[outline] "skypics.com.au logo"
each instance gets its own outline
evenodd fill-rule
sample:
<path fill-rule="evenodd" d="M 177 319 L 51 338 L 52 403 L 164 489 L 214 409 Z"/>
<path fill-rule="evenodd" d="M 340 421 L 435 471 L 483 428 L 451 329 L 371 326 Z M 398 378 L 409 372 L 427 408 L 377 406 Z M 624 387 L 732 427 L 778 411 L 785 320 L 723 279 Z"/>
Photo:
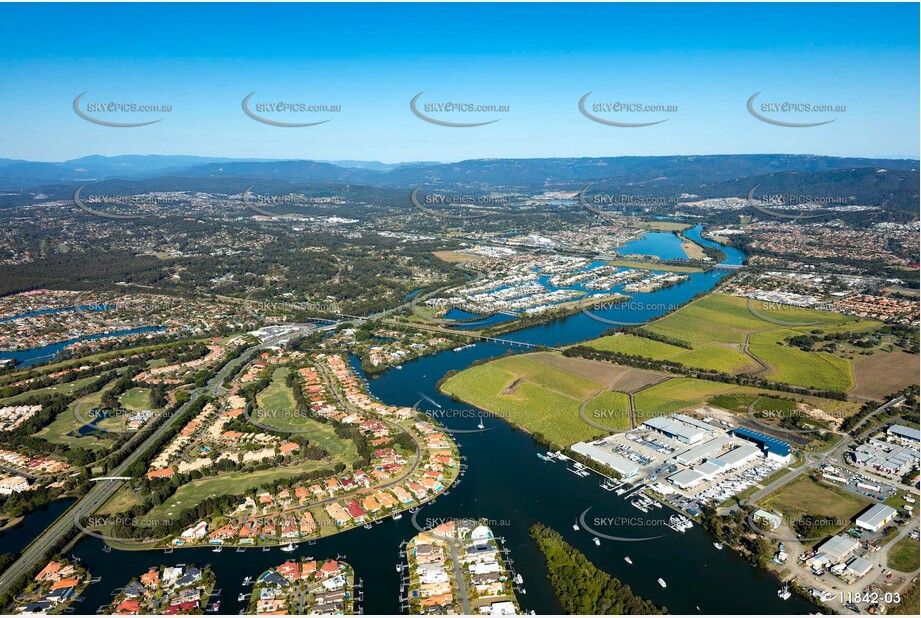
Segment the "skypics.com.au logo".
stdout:
<path fill-rule="evenodd" d="M 251 101 L 256 94 L 255 90 L 242 99 L 241 108 L 245 115 L 254 120 L 266 125 L 283 128 L 300 128 L 316 126 L 331 122 L 334 118 L 305 122 L 295 122 L 288 120 L 281 120 L 278 118 L 292 118 L 299 115 L 312 114 L 324 114 L 339 113 L 343 110 L 340 104 L 320 104 L 286 100 L 266 101 Z M 274 114 L 274 118 L 267 116 Z"/>
<path fill-rule="evenodd" d="M 487 120 L 468 122 L 462 122 L 447 120 L 446 118 L 456 114 L 475 115 L 475 117 L 492 116 L 503 113 L 509 113 L 511 110 L 509 105 L 477 102 L 446 100 L 427 102 L 419 102 L 425 91 L 414 96 L 410 102 L 410 110 L 417 117 L 425 122 L 439 126 L 453 128 L 468 128 L 484 126 L 498 122 L 501 118 L 491 118 Z M 437 115 L 441 115 L 440 119 Z"/>
<path fill-rule="evenodd" d="M 83 103 L 83 98 L 88 92 L 83 92 L 73 100 L 72 107 L 76 115 L 89 122 L 97 125 L 116 128 L 128 128 L 148 126 L 163 121 L 162 117 L 148 120 L 128 122 L 113 120 L 118 117 L 126 117 L 136 118 L 138 114 L 145 115 L 149 118 L 151 114 L 159 115 L 174 111 L 171 104 L 153 104 L 122 100 L 93 100 Z M 100 117 L 104 115 L 107 119 Z"/>

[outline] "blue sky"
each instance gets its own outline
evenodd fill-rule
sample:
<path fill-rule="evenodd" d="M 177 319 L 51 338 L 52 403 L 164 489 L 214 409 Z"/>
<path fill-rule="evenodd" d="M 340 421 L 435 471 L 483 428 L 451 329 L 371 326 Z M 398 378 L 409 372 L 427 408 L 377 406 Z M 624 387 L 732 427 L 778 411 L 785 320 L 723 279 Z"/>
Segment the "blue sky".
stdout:
<path fill-rule="evenodd" d="M 194 4 L 0 5 L 0 105 L 10 113 L 0 114 L 0 157 L 51 161 L 93 154 L 189 154 L 228 157 L 447 161 L 487 157 L 596 156 L 735 153 L 809 153 L 845 156 L 919 157 L 919 8 L 917 4 L 444 4 L 306 5 Z M 106 120 L 137 121 L 164 118 L 156 125 L 116 129 L 87 122 L 73 113 L 72 102 L 83 91 L 86 101 L 172 105 L 171 113 L 95 115 Z M 474 128 L 449 128 L 422 121 L 410 112 L 409 100 L 423 90 L 423 102 L 453 101 L 510 106 L 507 113 L 429 115 L 448 121 L 471 122 L 501 118 L 498 123 Z M 754 119 L 746 110 L 746 100 L 760 90 L 759 102 L 801 102 L 847 106 L 845 113 L 764 113 L 779 120 L 802 122 L 836 119 L 832 124 L 807 128 L 780 127 Z M 341 113 L 267 113 L 262 116 L 291 123 L 334 119 L 316 127 L 280 128 L 253 121 L 241 111 L 241 99 L 255 90 L 253 101 L 341 105 Z M 591 90 L 590 103 L 623 101 L 651 105 L 677 105 L 678 111 L 667 113 L 597 113 L 599 117 L 624 122 L 669 121 L 644 128 L 609 127 L 580 115 L 577 101 Z"/>

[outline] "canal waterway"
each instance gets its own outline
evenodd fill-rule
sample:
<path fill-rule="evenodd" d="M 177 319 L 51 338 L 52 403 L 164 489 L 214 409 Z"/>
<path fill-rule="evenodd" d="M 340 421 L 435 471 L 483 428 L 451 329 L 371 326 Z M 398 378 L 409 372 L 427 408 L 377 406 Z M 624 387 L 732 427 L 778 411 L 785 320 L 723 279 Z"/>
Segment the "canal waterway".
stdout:
<path fill-rule="evenodd" d="M 529 527 L 538 521 L 555 529 L 599 567 L 631 586 L 635 593 L 667 607 L 671 613 L 738 614 L 809 613 L 814 608 L 798 596 L 784 602 L 777 597 L 778 581 L 727 549 L 719 550 L 699 525 L 681 534 L 659 523 L 672 515 L 666 507 L 643 515 L 626 500 L 600 487 L 598 476 L 578 477 L 561 462 L 547 462 L 536 456 L 546 451 L 526 434 L 488 415 L 484 420 L 485 432 L 454 434 L 467 467 L 458 484 L 416 514 L 416 522 L 424 528 L 453 517 L 485 518 L 510 552 L 514 569 L 523 576 L 526 594 L 518 595 L 523 609 L 543 614 L 561 612 L 550 587 L 541 554 L 529 537 Z M 369 529 L 360 528 L 300 546 L 293 553 L 252 548 L 241 554 L 228 547 L 218 554 L 207 548 L 143 552 L 103 552 L 103 541 L 89 536 L 78 543 L 73 552 L 102 582 L 90 587 L 77 611 L 89 613 L 112 601 L 112 592 L 155 565 L 210 564 L 222 592 L 220 614 L 238 614 L 246 602 L 236 602 L 244 577 L 254 577 L 292 557 L 334 558 L 342 555 L 363 582 L 363 609 L 366 614 L 400 614 L 400 575 L 395 569 L 401 544 L 416 535 L 412 517 L 407 512 L 400 521 L 388 520 Z M 455 351 L 450 350 L 405 363 L 400 370 L 392 369 L 367 382 L 371 392 L 387 404 L 410 407 L 423 399 L 429 408 L 434 401 L 443 411 L 470 409 L 437 392 L 436 384 L 446 373 L 507 352 L 509 346 L 484 342 Z M 693 273 L 685 283 L 649 294 L 636 294 L 629 306 L 596 312 L 606 318 L 628 322 L 646 321 L 713 288 L 728 272 Z M 509 339 L 547 345 L 565 345 L 596 337 L 612 326 L 582 313 L 504 335 Z M 658 537 L 648 541 L 604 541 L 595 546 L 590 532 L 572 529 L 581 514 L 591 508 L 585 519 L 601 533 L 627 538 Z M 469 414 L 446 415 L 440 420 L 452 430 L 474 430 L 478 421 Z M 726 247 L 726 263 L 741 264 L 745 254 Z M 674 235 L 651 233 L 659 243 L 673 243 Z M 686 235 L 706 245 L 697 227 Z M 660 577 L 668 584 L 665 589 L 656 582 Z M 360 372 L 359 363 L 353 358 L 352 366 Z M 671 244 L 661 257 L 670 256 Z"/>

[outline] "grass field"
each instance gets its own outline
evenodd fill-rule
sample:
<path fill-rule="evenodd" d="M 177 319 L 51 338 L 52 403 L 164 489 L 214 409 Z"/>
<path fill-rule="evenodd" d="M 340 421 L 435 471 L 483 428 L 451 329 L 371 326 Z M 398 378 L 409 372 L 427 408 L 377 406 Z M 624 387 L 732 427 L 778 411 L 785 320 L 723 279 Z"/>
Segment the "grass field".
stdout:
<path fill-rule="evenodd" d="M 584 408 L 584 415 L 594 422 L 603 426 L 609 427 L 613 430 L 622 431 L 628 430 L 631 426 L 630 422 L 629 401 L 628 396 L 624 393 L 613 391 L 605 391 L 588 400 Z"/>
<path fill-rule="evenodd" d="M 172 516 L 178 516 L 183 509 L 192 507 L 208 497 L 220 495 L 235 495 L 244 493 L 263 484 L 297 476 L 302 473 L 331 467 L 329 461 L 307 461 L 291 466 L 278 467 L 251 472 L 238 472 L 200 479 L 182 486 L 168 500 L 152 509 L 148 514 L 152 518 L 168 518 Z"/>
<path fill-rule="evenodd" d="M 138 410 L 151 409 L 150 390 L 145 388 L 131 388 L 121 395 L 119 402 L 124 408 L 132 410 Z"/>
<path fill-rule="evenodd" d="M 123 513 L 134 506 L 141 505 L 142 501 L 130 487 L 125 486 L 118 491 L 100 508 L 98 512 L 103 515 L 113 515 Z"/>
<path fill-rule="evenodd" d="M 628 268 L 642 269 L 654 271 L 676 272 L 683 273 L 692 273 L 704 271 L 699 267 L 675 265 L 659 264 L 652 262 L 645 262 L 630 260 L 613 260 L 608 262 L 610 265 Z"/>
<path fill-rule="evenodd" d="M 806 514 L 821 515 L 841 522 L 840 530 L 848 528 L 855 517 L 872 502 L 859 496 L 825 484 L 814 481 L 804 476 L 793 481 L 762 501 L 764 506 L 781 512 L 788 520 L 797 519 Z"/>
<path fill-rule="evenodd" d="M 798 334 L 796 330 L 773 330 L 775 331 L 752 333 L 750 340 L 749 351 L 773 369 L 767 375 L 770 379 L 781 382 L 826 390 L 847 391 L 853 388 L 855 384 L 849 361 L 825 352 L 806 352 L 796 348 L 784 345 L 783 341 Z"/>
<path fill-rule="evenodd" d="M 69 383 L 42 388 L 24 392 L 14 396 L 0 399 L 0 406 L 12 405 L 36 395 L 58 394 L 70 395 L 75 391 L 87 385 L 91 384 L 99 378 L 99 376 L 91 376 L 93 377 L 82 378 Z"/>
<path fill-rule="evenodd" d="M 448 263 L 460 263 L 474 261 L 481 261 L 487 258 L 479 255 L 450 251 L 437 251 L 432 254 L 437 258 Z"/>
<path fill-rule="evenodd" d="M 907 535 L 900 540 L 889 550 L 888 561 L 889 568 L 906 573 L 910 573 L 919 569 L 921 558 L 919 558 L 919 541 L 909 538 Z"/>
<path fill-rule="evenodd" d="M 607 336 L 590 342 L 586 346 L 602 350 L 660 360 L 678 362 L 688 367 L 719 371 L 726 373 L 736 373 L 753 364 L 752 360 L 738 350 L 718 345 L 707 345 L 691 350 L 629 334 Z"/>
<path fill-rule="evenodd" d="M 759 302 L 753 303 L 754 313 L 748 309 L 748 299 L 720 294 L 711 294 L 690 303 L 677 311 L 643 327 L 648 332 L 689 344 L 692 350 L 631 335 L 606 337 L 587 344 L 592 347 L 659 360 L 679 362 L 689 367 L 729 373 L 748 373 L 761 368 L 743 352 L 743 347 L 748 337 L 748 352 L 768 367 L 763 377 L 779 382 L 824 390 L 848 391 L 856 387 L 850 360 L 825 352 L 807 352 L 783 343 L 789 338 L 816 330 L 826 333 L 860 331 L 877 327 L 877 323 L 831 313 L 791 307 L 775 307 Z M 777 320 L 785 324 L 777 324 L 768 320 Z M 791 322 L 802 326 L 790 326 Z"/>
<path fill-rule="evenodd" d="M 664 221 L 642 221 L 637 223 L 634 227 L 641 229 L 645 229 L 657 231 L 682 231 L 692 227 L 690 224 Z"/>
<path fill-rule="evenodd" d="M 256 397 L 258 408 L 277 410 L 294 410 L 296 406 L 293 390 L 286 383 L 287 376 L 291 373 L 290 367 L 279 367 L 274 370 L 270 384 L 261 392 Z"/>
<path fill-rule="evenodd" d="M 350 440 L 340 438 L 336 433 L 332 424 L 319 422 L 305 412 L 296 411 L 296 403 L 292 389 L 286 384 L 286 380 L 291 371 L 290 367 L 279 367 L 273 372 L 272 379 L 268 387 L 257 395 L 257 406 L 263 411 L 257 414 L 258 423 L 284 431 L 301 432 L 311 442 L 327 451 L 333 459 L 349 464 L 358 460 L 358 453 L 354 443 Z"/>
<path fill-rule="evenodd" d="M 579 416 L 579 408 L 582 403 L 604 389 L 604 385 L 554 367 L 548 366 L 526 356 L 505 357 L 483 365 L 472 367 L 448 379 L 441 387 L 442 391 L 489 412 L 531 433 L 540 433 L 555 446 L 561 447 L 602 435 L 602 431 L 585 423 Z"/>
<path fill-rule="evenodd" d="M 124 416 L 108 419 L 98 419 L 90 418 L 89 412 L 92 408 L 101 407 L 102 395 L 114 385 L 114 380 L 98 391 L 85 396 L 73 402 L 66 411 L 62 412 L 48 425 L 33 435 L 44 439 L 52 443 L 65 445 L 69 447 L 78 447 L 96 451 L 106 449 L 117 435 L 100 431 L 79 435 L 75 434 L 85 423 L 78 420 L 78 414 L 85 421 L 92 421 L 95 425 L 103 427 L 108 426 L 116 427 L 125 420 Z"/>

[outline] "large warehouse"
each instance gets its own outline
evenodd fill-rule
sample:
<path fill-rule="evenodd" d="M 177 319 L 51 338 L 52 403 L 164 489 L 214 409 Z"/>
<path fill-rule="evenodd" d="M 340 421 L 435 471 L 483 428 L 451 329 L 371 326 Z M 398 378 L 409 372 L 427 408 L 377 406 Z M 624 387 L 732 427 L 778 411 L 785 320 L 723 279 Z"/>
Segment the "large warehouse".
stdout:
<path fill-rule="evenodd" d="M 643 426 L 650 428 L 661 433 L 667 437 L 686 444 L 692 445 L 701 441 L 707 433 L 704 429 L 666 417 L 654 417 L 644 422 Z"/>
<path fill-rule="evenodd" d="M 857 517 L 856 526 L 875 532 L 879 530 L 895 516 L 897 512 L 894 508 L 884 504 L 875 504 Z"/>
<path fill-rule="evenodd" d="M 789 444 L 776 438 L 752 430 L 747 428 L 742 427 L 730 430 L 732 434 L 740 438 L 747 440 L 756 444 L 764 451 L 765 457 L 779 461 L 784 463 L 788 463 L 791 457 L 791 448 Z"/>
<path fill-rule="evenodd" d="M 579 442 L 570 446 L 571 450 L 609 467 L 621 475 L 625 478 L 629 478 L 636 475 L 639 471 L 639 465 L 594 443 Z"/>

